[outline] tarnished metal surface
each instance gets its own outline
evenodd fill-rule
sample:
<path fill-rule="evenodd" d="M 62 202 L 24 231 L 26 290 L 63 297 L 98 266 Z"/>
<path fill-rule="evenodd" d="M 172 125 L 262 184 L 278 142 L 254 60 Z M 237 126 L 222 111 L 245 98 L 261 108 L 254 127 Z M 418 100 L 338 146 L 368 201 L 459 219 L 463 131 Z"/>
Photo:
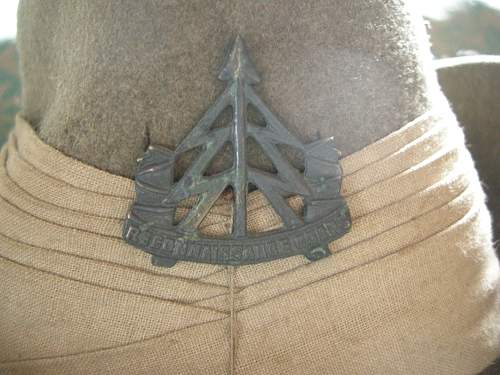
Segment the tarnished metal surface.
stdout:
<path fill-rule="evenodd" d="M 225 90 L 203 116 L 191 132 L 174 151 L 151 145 L 139 163 L 136 178 L 136 199 L 125 221 L 123 236 L 127 242 L 153 255 L 153 264 L 160 266 L 173 266 L 178 260 L 229 265 L 241 265 L 258 263 L 296 255 L 303 255 L 314 261 L 329 255 L 328 244 L 350 230 L 351 222 L 348 207 L 340 195 L 341 173 L 338 151 L 334 147 L 332 138 L 304 144 L 289 132 L 255 92 L 253 86 L 260 82 L 260 77 L 249 58 L 242 38 L 238 36 L 218 78 L 228 83 Z M 247 200 L 249 183 L 253 185 L 264 194 L 284 224 L 280 229 L 261 233 L 247 233 Z M 200 233 L 199 226 L 219 197 L 228 187 L 232 187 L 234 212 L 231 234 L 224 237 L 208 237 Z M 249 166 L 246 157 L 246 147 L 249 136 L 254 139 L 273 163 L 276 173 L 269 173 Z M 233 144 L 234 162 L 230 169 L 212 176 L 206 176 L 205 171 L 227 142 Z M 196 148 L 203 148 L 201 152 L 178 182 L 174 181 L 175 161 L 180 155 Z M 278 145 L 292 147 L 304 154 L 305 166 L 303 171 L 293 166 L 280 152 Z M 194 196 L 198 198 L 187 214 L 179 223 L 175 222 L 175 213 L 181 201 Z M 232 109 L 232 121 L 228 127 L 214 128 L 215 121 L 228 106 Z M 292 196 L 301 196 L 304 202 L 304 214 L 297 214 L 289 205 L 287 199 Z M 253 106 L 265 120 L 265 126 L 250 123 L 247 111 L 249 105 Z"/>

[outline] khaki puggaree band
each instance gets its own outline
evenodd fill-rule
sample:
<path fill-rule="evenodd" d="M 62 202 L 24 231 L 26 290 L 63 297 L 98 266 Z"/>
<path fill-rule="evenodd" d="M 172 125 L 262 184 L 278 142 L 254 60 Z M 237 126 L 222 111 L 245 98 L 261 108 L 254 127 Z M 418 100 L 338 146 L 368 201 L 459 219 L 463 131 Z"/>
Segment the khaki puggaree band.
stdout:
<path fill-rule="evenodd" d="M 352 213 L 353 231 L 331 244 L 332 256 L 312 264 L 300 256 L 267 263 L 236 268 L 181 262 L 169 270 L 151 266 L 149 255 L 126 244 L 121 238 L 123 220 L 135 194 L 132 180 L 103 172 L 64 155 L 43 143 L 21 117 L 1 153 L 0 165 L 0 373 L 48 375 L 157 374 L 251 375 L 262 374 L 308 375 L 313 374 L 447 375 L 475 374 L 490 364 L 500 352 L 499 266 L 491 242 L 490 218 L 484 203 L 484 195 L 460 129 L 452 115 L 426 114 L 389 136 L 342 160 L 344 179 L 342 190 Z M 249 196 L 249 222 L 254 231 L 275 228 L 280 222 L 258 191 Z M 221 198 L 204 223 L 204 233 L 223 233 L 231 222 L 230 204 Z"/>

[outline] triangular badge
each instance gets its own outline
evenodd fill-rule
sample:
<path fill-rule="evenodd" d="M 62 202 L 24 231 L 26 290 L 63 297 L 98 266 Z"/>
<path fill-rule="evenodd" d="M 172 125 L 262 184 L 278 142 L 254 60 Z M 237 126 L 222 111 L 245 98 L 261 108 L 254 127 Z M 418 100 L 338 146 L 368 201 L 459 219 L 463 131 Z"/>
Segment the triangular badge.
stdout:
<path fill-rule="evenodd" d="M 160 146 L 150 146 L 139 163 L 136 178 L 136 198 L 127 216 L 123 230 L 123 238 L 132 245 L 153 255 L 153 264 L 172 267 L 178 260 L 227 265 L 241 265 L 258 263 L 301 254 L 312 260 L 318 260 L 329 255 L 328 244 L 348 232 L 351 225 L 349 210 L 340 192 L 342 174 L 339 162 L 339 152 L 335 149 L 332 138 L 304 144 L 292 134 L 266 105 L 253 88 L 261 79 L 247 52 L 243 39 L 238 35 L 219 75 L 219 79 L 227 82 L 226 88 L 174 152 Z M 248 233 L 248 194 L 249 184 L 259 190 L 267 199 L 283 224 L 279 229 L 258 233 Z M 198 228 L 220 197 L 228 188 L 232 189 L 233 209 L 231 233 L 216 237 L 204 235 Z M 250 166 L 247 159 L 247 144 L 250 137 L 257 143 L 273 165 L 277 173 L 271 173 Z M 229 169 L 211 176 L 205 174 L 209 165 L 228 143 L 232 144 L 233 164 Z M 178 181 L 174 181 L 174 165 L 180 155 L 200 147 L 200 152 Z M 305 162 L 303 170 L 295 167 L 283 154 L 279 146 L 291 147 L 303 154 Z M 227 107 L 233 112 L 231 122 L 225 127 L 213 127 L 216 120 Z M 250 104 L 265 121 L 264 126 L 252 123 L 247 115 Z M 192 204 L 188 212 L 177 222 L 175 217 L 181 203 L 192 198 Z M 295 196 L 300 197 L 304 205 L 303 213 L 299 213 L 290 206 L 289 199 Z"/>

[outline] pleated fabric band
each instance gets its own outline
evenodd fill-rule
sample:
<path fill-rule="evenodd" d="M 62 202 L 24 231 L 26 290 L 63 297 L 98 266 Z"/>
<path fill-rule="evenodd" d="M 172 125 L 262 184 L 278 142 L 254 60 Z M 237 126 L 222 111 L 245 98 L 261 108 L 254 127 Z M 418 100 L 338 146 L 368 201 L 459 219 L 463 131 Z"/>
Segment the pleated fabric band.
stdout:
<path fill-rule="evenodd" d="M 302 256 L 237 268 L 181 262 L 172 269 L 153 268 L 148 255 L 126 244 L 121 238 L 122 221 L 135 195 L 132 180 L 103 172 L 64 155 L 43 143 L 21 117 L 0 157 L 0 365 L 1 374 L 182 374 L 285 374 L 289 375 L 328 374 L 475 374 L 490 364 L 500 352 L 499 266 L 491 242 L 490 218 L 484 203 L 484 195 L 460 129 L 451 114 L 440 115 L 428 113 L 381 140 L 342 160 L 344 179 L 342 190 L 353 216 L 353 231 L 330 245 L 333 256 L 310 264 Z M 254 232 L 279 227 L 280 221 L 259 191 L 249 196 L 249 223 Z M 204 233 L 226 232 L 233 213 L 228 202 L 221 198 L 204 222 Z"/>

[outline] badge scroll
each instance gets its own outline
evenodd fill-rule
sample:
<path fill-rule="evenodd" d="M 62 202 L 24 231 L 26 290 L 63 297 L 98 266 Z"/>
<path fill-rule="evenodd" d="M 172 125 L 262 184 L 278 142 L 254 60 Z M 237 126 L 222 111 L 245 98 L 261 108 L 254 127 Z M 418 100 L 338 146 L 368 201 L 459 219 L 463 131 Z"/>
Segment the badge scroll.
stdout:
<path fill-rule="evenodd" d="M 171 267 L 179 260 L 234 266 L 259 263 L 297 255 L 302 255 L 313 261 L 329 256 L 328 244 L 348 232 L 351 226 L 350 211 L 340 193 L 342 175 L 338 153 L 331 138 L 304 144 L 292 135 L 255 92 L 253 86 L 260 82 L 260 77 L 250 59 L 242 38 L 238 36 L 218 78 L 227 82 L 226 88 L 175 151 L 151 145 L 139 161 L 135 179 L 136 198 L 127 216 L 123 229 L 123 238 L 130 244 L 151 254 L 154 265 Z M 249 233 L 247 229 L 247 202 L 249 185 L 256 187 L 267 199 L 283 224 L 279 229 L 260 233 Z M 199 232 L 199 226 L 219 198 L 228 188 L 232 189 L 233 204 L 232 231 L 227 236 L 210 237 Z M 277 173 L 270 173 L 250 166 L 247 160 L 247 144 L 250 137 L 259 145 L 273 165 Z M 209 176 L 205 175 L 207 169 L 227 143 L 231 143 L 234 156 L 233 164 L 228 170 Z M 175 162 L 182 154 L 200 148 L 201 152 L 178 181 L 174 180 Z M 279 144 L 301 151 L 304 157 L 304 170 L 294 167 L 281 152 Z M 214 127 L 215 122 L 228 106 L 232 111 L 231 123 L 226 127 Z M 194 203 L 185 216 L 177 222 L 175 216 L 180 204 L 194 197 Z M 265 121 L 264 126 L 252 123 L 248 115 L 248 105 L 253 105 Z M 300 196 L 304 204 L 303 213 L 296 213 L 288 203 L 288 197 Z"/>

